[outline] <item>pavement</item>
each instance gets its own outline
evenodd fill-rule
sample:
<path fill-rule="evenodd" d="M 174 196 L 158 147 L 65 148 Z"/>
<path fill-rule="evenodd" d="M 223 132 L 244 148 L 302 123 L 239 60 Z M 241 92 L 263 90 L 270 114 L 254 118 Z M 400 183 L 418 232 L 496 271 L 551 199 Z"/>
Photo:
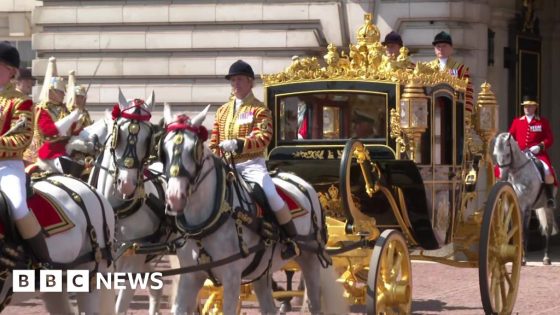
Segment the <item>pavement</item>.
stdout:
<path fill-rule="evenodd" d="M 472 268 L 457 268 L 431 262 L 413 261 L 412 267 L 413 283 L 413 298 L 412 309 L 414 315 L 450 314 L 455 315 L 471 315 L 484 313 L 480 299 L 480 292 L 478 280 L 478 269 Z M 553 266 L 542 266 L 543 251 L 529 252 L 527 256 L 528 263 L 521 271 L 521 278 L 514 314 L 560 314 L 560 259 L 560 245 L 555 243 L 550 252 Z M 4 310 L 3 314 L 20 315 L 47 314 L 40 299 L 31 299 L 19 305 L 11 305 Z M 139 315 L 147 314 L 148 304 L 148 298 L 145 291 L 138 291 L 127 314 Z M 245 302 L 240 314 L 251 315 L 260 314 L 257 304 L 253 302 Z M 164 292 L 161 314 L 170 314 L 170 294 L 168 286 Z M 285 276 L 281 273 L 276 273 L 275 277 L 281 286 L 285 287 Z M 363 305 L 350 308 L 353 314 L 361 314 L 365 312 Z M 300 306 L 295 305 L 293 313 L 288 311 L 287 315 L 300 314 Z M 169 268 L 169 265 L 163 265 L 159 268 Z"/>

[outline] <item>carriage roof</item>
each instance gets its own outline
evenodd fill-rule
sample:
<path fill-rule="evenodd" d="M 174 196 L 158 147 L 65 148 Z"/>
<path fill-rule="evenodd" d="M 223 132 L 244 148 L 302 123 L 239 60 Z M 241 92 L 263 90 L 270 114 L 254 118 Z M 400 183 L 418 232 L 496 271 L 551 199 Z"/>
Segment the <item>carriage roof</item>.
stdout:
<path fill-rule="evenodd" d="M 350 44 L 347 51 L 338 49 L 333 43 L 329 44 L 326 53 L 323 57 L 323 63 L 315 56 L 293 56 L 291 64 L 279 73 L 261 75 L 266 89 L 280 85 L 293 84 L 307 82 L 330 81 L 354 81 L 381 82 L 393 84 L 405 85 L 411 82 L 427 87 L 443 84 L 449 85 L 453 90 L 464 92 L 467 86 L 467 80 L 455 77 L 446 72 L 440 72 L 438 68 L 432 66 L 428 63 L 418 62 L 412 68 L 408 49 L 403 45 L 398 56 L 394 61 L 385 57 L 385 49 L 381 42 L 379 29 L 371 22 L 371 14 L 366 14 L 364 24 L 358 30 L 356 36 L 357 44 Z"/>

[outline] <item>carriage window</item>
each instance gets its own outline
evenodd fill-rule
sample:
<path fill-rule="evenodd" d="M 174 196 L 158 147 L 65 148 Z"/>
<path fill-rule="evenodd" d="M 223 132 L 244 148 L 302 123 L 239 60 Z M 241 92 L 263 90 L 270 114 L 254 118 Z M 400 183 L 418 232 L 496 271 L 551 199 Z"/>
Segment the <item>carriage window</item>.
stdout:
<path fill-rule="evenodd" d="M 300 141 L 326 139 L 333 140 L 354 137 L 365 139 L 385 139 L 387 132 L 387 99 L 386 95 L 377 94 L 333 92 L 334 93 L 317 93 L 294 95 L 280 98 L 279 115 L 281 124 L 279 128 L 281 140 L 291 141 L 296 140 Z"/>
<path fill-rule="evenodd" d="M 453 130 L 452 101 L 443 95 L 442 97 L 436 97 L 434 107 L 434 164 L 447 165 L 452 164 L 453 150 Z"/>

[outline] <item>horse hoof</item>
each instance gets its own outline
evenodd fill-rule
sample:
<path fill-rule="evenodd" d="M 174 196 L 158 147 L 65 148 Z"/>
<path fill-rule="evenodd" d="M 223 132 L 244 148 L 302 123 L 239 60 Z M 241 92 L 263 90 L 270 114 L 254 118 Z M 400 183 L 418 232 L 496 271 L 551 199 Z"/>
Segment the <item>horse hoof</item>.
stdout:
<path fill-rule="evenodd" d="M 526 266 L 527 263 L 524 257 L 521 262 L 521 266 Z"/>
<path fill-rule="evenodd" d="M 543 261 L 543 265 L 551 265 L 551 261 L 550 258 L 544 258 Z"/>
<path fill-rule="evenodd" d="M 292 307 L 289 301 L 283 301 L 280 306 L 279 311 L 281 313 L 285 313 L 290 312 L 292 311 Z"/>

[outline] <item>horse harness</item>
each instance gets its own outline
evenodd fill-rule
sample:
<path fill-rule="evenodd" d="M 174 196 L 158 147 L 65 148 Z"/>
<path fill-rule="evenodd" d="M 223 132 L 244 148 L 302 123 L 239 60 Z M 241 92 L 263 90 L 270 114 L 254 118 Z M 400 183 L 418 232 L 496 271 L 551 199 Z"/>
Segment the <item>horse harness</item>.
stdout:
<path fill-rule="evenodd" d="M 512 137 L 510 133 L 506 139 L 509 145 L 509 151 L 510 159 L 509 163 L 505 164 L 501 164 L 497 163 L 498 167 L 502 168 L 509 167 L 512 172 L 515 173 L 522 169 L 532 161 L 537 169 L 541 178 L 544 184 L 545 176 L 543 162 L 539 159 L 533 154 L 530 154 L 527 159 L 522 165 L 515 168 L 511 168 L 514 158 L 512 146 L 509 142 Z M 538 201 L 542 194 L 544 190 L 544 185 L 541 184 L 539 191 L 534 200 L 531 204 L 533 208 Z"/>
<path fill-rule="evenodd" d="M 113 117 L 113 124 L 111 136 L 110 152 L 113 162 L 116 167 L 114 171 L 114 178 L 118 177 L 119 168 L 122 167 L 126 169 L 141 169 L 149 157 L 149 150 L 153 147 L 154 135 L 154 128 L 149 122 L 151 115 L 148 111 L 147 115 L 140 112 L 144 110 L 140 105 L 136 104 L 123 110 Z M 138 138 L 141 128 L 141 124 L 147 125 L 150 131 L 148 147 L 148 151 L 140 161 L 136 148 L 138 142 Z M 115 151 L 119 142 L 119 132 L 121 125 L 119 122 L 120 117 L 130 120 L 125 148 L 122 157 L 117 158 Z M 142 172 L 138 172 L 138 182 L 142 182 L 143 178 Z M 125 113 L 129 108 L 134 108 L 134 113 Z M 114 181 L 114 185 L 116 185 L 116 181 Z"/>
<path fill-rule="evenodd" d="M 86 232 L 90 240 L 91 251 L 80 256 L 70 263 L 60 263 L 52 262 L 44 267 L 51 268 L 68 270 L 74 268 L 79 265 L 90 262 L 94 262 L 95 264 L 90 277 L 90 283 L 94 283 L 96 274 L 102 259 L 108 260 L 109 264 L 113 261 L 111 250 L 112 246 L 109 226 L 108 226 L 103 203 L 100 197 L 90 185 L 84 182 L 83 184 L 93 192 L 97 199 L 101 207 L 102 218 L 103 222 L 103 231 L 105 242 L 105 247 L 101 248 L 98 243 L 97 234 L 93 225 L 85 204 L 83 200 L 79 194 L 73 191 L 59 181 L 55 180 L 50 176 L 63 176 L 73 178 L 72 176 L 63 174 L 45 174 L 37 180 L 44 180 L 62 190 L 76 203 L 81 210 L 86 220 Z M 8 207 L 4 195 L 0 191 L 0 201 L 2 204 L 0 207 L 0 215 L 5 224 L 6 233 L 6 237 L 11 238 L 13 242 L 20 243 L 21 239 L 15 232 L 10 219 Z M 31 261 L 25 262 L 21 262 L 22 256 L 19 263 L 24 263 L 26 269 L 30 266 L 36 266 L 33 268 L 41 268 L 41 265 L 36 265 Z M 9 303 L 12 291 L 10 290 L 6 299 L 0 306 L 0 310 Z M 11 248 L 9 247 L 3 250 L 11 257 L 18 258 L 16 254 L 11 252 Z M 2 288 L 6 279 L 3 271 L 0 277 L 0 289 Z M 11 261 L 7 261 L 8 265 L 16 266 L 16 262 Z M 2 244 L 3 248 L 9 244 Z"/>

